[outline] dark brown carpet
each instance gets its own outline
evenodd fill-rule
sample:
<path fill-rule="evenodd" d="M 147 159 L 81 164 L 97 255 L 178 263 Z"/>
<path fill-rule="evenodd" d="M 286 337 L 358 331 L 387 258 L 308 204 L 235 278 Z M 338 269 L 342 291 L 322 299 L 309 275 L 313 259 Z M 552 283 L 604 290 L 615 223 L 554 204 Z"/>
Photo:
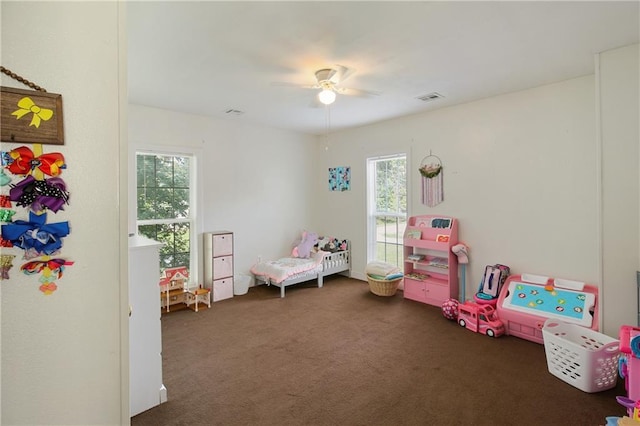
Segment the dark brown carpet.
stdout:
<path fill-rule="evenodd" d="M 185 310 L 163 315 L 163 343 L 164 381 L 170 401 L 134 417 L 131 425 L 426 425 L 604 425 L 606 416 L 623 416 L 626 410 L 615 401 L 616 395 L 624 395 L 624 381 L 618 378 L 617 388 L 589 395 L 548 373 L 543 345 L 506 335 L 496 339 L 468 331 L 442 316 L 440 308 L 403 299 L 401 291 L 392 297 L 379 297 L 368 292 L 368 283 L 342 277 L 328 277 L 322 290 L 307 282 L 288 288 L 284 299 L 280 299 L 278 287 L 254 286 L 247 294 L 213 304 L 211 309 L 197 313 Z"/>

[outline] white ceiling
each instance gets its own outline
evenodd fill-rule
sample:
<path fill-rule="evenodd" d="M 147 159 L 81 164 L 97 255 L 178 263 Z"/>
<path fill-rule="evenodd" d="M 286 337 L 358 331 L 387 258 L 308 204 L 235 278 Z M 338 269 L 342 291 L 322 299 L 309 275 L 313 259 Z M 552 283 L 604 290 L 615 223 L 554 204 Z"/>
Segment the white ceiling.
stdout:
<path fill-rule="evenodd" d="M 328 121 L 332 130 L 348 128 L 524 89 L 594 73 L 594 53 L 640 42 L 639 1 L 563 2 L 355 2 L 346 1 L 324 2 L 127 2 L 129 99 L 132 103 L 315 134 L 326 133 Z M 336 64 L 356 69 L 342 86 L 378 92 L 380 96 L 366 97 L 340 95 L 327 113 L 324 107 L 312 107 L 316 91 L 304 88 L 275 86 L 273 82 L 289 82 L 302 85 L 315 83 L 314 71 Z M 427 103 L 415 98 L 432 92 L 439 92 L 445 98 Z M 242 111 L 241 115 L 225 113 L 228 109 Z"/>

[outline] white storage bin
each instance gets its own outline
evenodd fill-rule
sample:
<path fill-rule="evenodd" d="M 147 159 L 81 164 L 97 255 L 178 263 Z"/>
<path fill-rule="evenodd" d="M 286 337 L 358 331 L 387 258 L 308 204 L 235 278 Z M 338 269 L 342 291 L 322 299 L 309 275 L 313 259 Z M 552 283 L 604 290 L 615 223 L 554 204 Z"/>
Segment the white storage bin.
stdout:
<path fill-rule="evenodd" d="M 585 392 L 591 393 L 607 390 L 616 386 L 618 371 L 618 360 L 620 356 L 619 341 L 603 334 L 584 327 L 552 319 L 547 319 L 542 329 L 546 356 L 549 372 L 564 381 Z"/>
<path fill-rule="evenodd" d="M 243 295 L 247 293 L 252 279 L 252 277 L 245 274 L 241 274 L 234 277 L 234 295 Z"/>

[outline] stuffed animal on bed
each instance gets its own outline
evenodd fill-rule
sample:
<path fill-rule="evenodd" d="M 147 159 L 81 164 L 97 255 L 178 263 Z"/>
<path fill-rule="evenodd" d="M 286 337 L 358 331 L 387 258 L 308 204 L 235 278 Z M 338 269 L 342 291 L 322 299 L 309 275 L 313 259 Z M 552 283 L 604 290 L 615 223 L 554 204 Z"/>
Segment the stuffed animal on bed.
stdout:
<path fill-rule="evenodd" d="M 318 249 L 328 252 L 334 252 L 347 250 L 347 240 L 341 240 L 337 238 L 333 237 L 321 237 L 318 243 Z"/>
<path fill-rule="evenodd" d="M 309 258 L 312 250 L 314 246 L 318 243 L 318 233 L 308 232 L 304 231 L 302 235 L 302 239 L 299 244 L 294 247 L 292 253 L 292 257 L 305 258 Z"/>

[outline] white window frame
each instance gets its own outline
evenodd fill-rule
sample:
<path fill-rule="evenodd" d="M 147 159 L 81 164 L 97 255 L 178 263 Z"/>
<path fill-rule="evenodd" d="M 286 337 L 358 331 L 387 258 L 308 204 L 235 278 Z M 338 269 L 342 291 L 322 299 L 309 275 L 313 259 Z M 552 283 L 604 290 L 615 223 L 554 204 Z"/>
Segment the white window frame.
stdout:
<path fill-rule="evenodd" d="M 190 267 L 189 288 L 197 287 L 201 280 L 200 263 L 201 246 L 199 236 L 202 232 L 201 196 L 202 192 L 200 182 L 202 182 L 201 175 L 201 150 L 181 147 L 145 145 L 132 147 L 131 155 L 132 167 L 131 191 L 130 205 L 134 206 L 133 210 L 133 217 L 129 219 L 133 224 L 133 232 L 137 233 L 138 225 L 163 224 L 181 222 L 190 224 Z M 189 184 L 190 194 L 189 218 L 153 220 L 138 220 L 137 201 L 137 154 L 167 156 L 181 156 L 190 157 L 190 180 Z"/>
<path fill-rule="evenodd" d="M 406 152 L 367 158 L 366 162 L 367 178 L 366 176 L 367 196 L 367 260 L 368 262 L 376 259 L 377 249 L 377 223 L 376 219 L 381 216 L 394 217 L 398 219 L 402 219 L 406 222 L 408 218 L 409 200 L 409 160 Z M 407 205 L 405 206 L 406 212 L 402 213 L 398 211 L 394 212 L 380 212 L 376 211 L 376 207 L 375 168 L 376 163 L 381 160 L 391 160 L 398 158 L 404 158 L 406 171 L 406 187 L 407 195 L 406 199 Z M 402 262 L 399 260 L 399 266 L 402 267 Z M 402 253 L 402 247 L 400 247 L 400 256 Z"/>

